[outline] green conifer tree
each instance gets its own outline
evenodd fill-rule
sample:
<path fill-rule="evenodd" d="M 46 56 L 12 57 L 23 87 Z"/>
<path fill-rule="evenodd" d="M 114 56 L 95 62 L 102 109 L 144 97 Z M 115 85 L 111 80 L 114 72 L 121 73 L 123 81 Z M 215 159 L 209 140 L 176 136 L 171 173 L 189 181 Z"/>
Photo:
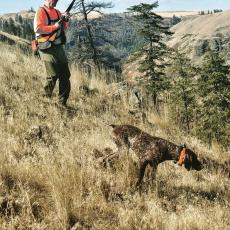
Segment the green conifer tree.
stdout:
<path fill-rule="evenodd" d="M 191 60 L 186 57 L 185 54 L 176 51 L 173 57 L 173 61 L 168 71 L 168 75 L 170 75 L 171 82 L 170 87 L 170 117 L 176 125 L 180 127 L 188 133 L 190 132 L 192 124 L 194 120 L 194 115 L 196 100 L 196 95 L 195 91 L 196 85 L 195 77 L 197 73 L 196 72 L 196 68 L 191 65 Z"/>
<path fill-rule="evenodd" d="M 152 96 L 154 104 L 154 108 L 158 110 L 158 95 L 167 88 L 168 84 L 164 75 L 165 61 L 164 56 L 167 51 L 166 43 L 165 45 L 164 41 L 167 36 L 173 34 L 170 32 L 168 27 L 163 26 L 163 18 L 152 11 L 154 8 L 158 7 L 158 1 L 152 4 L 148 4 L 140 3 L 142 4 L 132 6 L 128 10 L 133 13 L 134 20 L 136 21 L 137 32 L 144 38 L 144 42 L 143 46 L 139 48 L 137 52 L 136 51 L 132 59 L 139 60 L 139 71 L 144 74 L 141 79 L 145 85 L 147 90 Z"/>
<path fill-rule="evenodd" d="M 23 19 L 21 15 L 19 15 L 18 20 L 20 24 L 23 24 Z"/>
<path fill-rule="evenodd" d="M 7 20 L 6 19 L 3 23 L 3 29 L 5 32 L 9 32 L 9 24 Z"/>
<path fill-rule="evenodd" d="M 198 80 L 198 93 L 200 97 L 198 101 L 199 103 L 197 114 L 197 133 L 200 137 L 202 139 L 209 142 L 210 146 L 214 140 L 224 145 L 229 145 L 230 133 L 230 80 L 229 76 L 230 72 L 230 66 L 226 65 L 225 61 L 218 53 L 214 51 L 210 51 L 206 56 L 203 63 L 200 76 Z"/>
<path fill-rule="evenodd" d="M 11 18 L 9 18 L 9 33 L 16 35 L 17 31 L 16 32 L 16 27 L 13 19 Z"/>

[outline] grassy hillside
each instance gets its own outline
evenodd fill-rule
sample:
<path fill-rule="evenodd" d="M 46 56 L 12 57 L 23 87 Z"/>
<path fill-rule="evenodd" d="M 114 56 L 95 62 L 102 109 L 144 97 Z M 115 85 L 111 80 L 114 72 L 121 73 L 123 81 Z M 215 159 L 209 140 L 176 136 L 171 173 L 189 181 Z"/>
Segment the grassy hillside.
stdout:
<path fill-rule="evenodd" d="M 1 148 L 0 169 L 0 223 L 1 229 L 129 229 L 226 229 L 230 226 L 229 191 L 229 152 L 222 152 L 218 146 L 209 149 L 198 140 L 188 136 L 184 136 L 176 127 L 172 127 L 167 121 L 167 117 L 161 119 L 149 111 L 148 119 L 151 124 L 142 122 L 141 116 L 129 114 L 130 107 L 126 99 L 116 100 L 108 93 L 110 86 L 106 85 L 101 76 L 94 76 L 89 80 L 73 66 L 71 80 L 72 88 L 69 104 L 76 109 L 70 112 L 62 111 L 56 104 L 55 98 L 51 101 L 42 97 L 42 82 L 46 76 L 41 61 L 31 56 L 25 56 L 17 49 L 0 43 L 0 76 L 1 80 L 0 93 L 0 144 Z M 115 148 L 110 136 L 111 130 L 107 124 L 111 123 L 120 124 L 133 124 L 152 134 L 171 140 L 178 144 L 185 142 L 198 154 L 200 159 L 206 162 L 205 169 L 199 172 L 188 172 L 183 168 L 177 167 L 171 162 L 165 162 L 158 168 L 156 188 L 151 192 L 140 194 L 133 190 L 137 169 L 134 156 L 123 153 L 112 169 L 104 169 L 96 160 L 92 151 L 96 148 L 100 150 L 106 147 Z M 99 93 L 92 96 L 83 95 L 79 90 L 81 84 L 86 84 L 92 88 L 97 88 Z"/>
<path fill-rule="evenodd" d="M 176 48 L 185 52 L 194 62 L 198 64 L 203 56 L 209 49 L 217 51 L 221 53 L 225 59 L 229 62 L 229 45 L 228 47 L 229 39 L 229 22 L 230 10 L 225 10 L 225 11 L 213 14 L 201 15 L 193 16 L 185 18 L 180 23 L 176 25 L 171 29 L 174 34 L 171 38 L 168 43 L 169 46 Z"/>

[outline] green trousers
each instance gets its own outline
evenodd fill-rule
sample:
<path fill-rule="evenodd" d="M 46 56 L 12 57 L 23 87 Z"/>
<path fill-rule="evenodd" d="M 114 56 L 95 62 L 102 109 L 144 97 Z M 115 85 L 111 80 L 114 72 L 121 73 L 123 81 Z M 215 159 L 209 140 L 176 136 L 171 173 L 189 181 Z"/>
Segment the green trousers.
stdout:
<path fill-rule="evenodd" d="M 47 78 L 46 83 L 44 88 L 46 97 L 52 97 L 52 94 L 57 81 L 58 79 L 59 81 L 59 99 L 61 104 L 65 105 L 68 99 L 70 92 L 71 87 L 69 77 L 70 79 L 70 72 L 66 55 L 62 45 L 53 46 L 45 50 L 39 50 L 39 55 L 40 53 L 41 58 L 45 65 L 47 76 Z"/>

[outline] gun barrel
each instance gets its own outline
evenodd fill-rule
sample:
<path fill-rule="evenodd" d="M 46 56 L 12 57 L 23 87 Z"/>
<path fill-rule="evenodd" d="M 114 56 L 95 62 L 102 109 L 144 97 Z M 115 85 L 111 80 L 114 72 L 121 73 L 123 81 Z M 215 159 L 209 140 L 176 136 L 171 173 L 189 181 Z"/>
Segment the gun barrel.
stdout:
<path fill-rule="evenodd" d="M 69 6 L 68 7 L 66 11 L 66 12 L 70 12 L 76 0 L 73 0 Z"/>

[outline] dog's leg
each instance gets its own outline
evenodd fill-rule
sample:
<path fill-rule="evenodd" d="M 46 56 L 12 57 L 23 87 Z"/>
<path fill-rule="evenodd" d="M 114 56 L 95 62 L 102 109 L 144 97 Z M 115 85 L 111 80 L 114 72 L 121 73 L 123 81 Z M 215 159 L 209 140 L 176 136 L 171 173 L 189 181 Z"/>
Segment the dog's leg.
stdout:
<path fill-rule="evenodd" d="M 149 167 L 147 167 L 145 171 L 146 171 L 145 173 L 146 181 L 145 179 L 146 191 L 148 192 L 152 192 L 155 187 L 156 183 L 156 178 L 157 164 L 155 162 L 149 161 Z"/>
<path fill-rule="evenodd" d="M 151 165 L 151 169 L 150 182 L 150 191 L 151 191 L 155 190 L 153 189 L 157 187 L 156 184 L 157 186 L 156 181 L 157 183 L 156 178 L 157 168 L 158 164 L 155 162 L 151 162 L 150 165 Z"/>
<path fill-rule="evenodd" d="M 152 181 L 155 181 L 156 179 L 156 173 L 158 164 L 154 161 L 153 161 L 149 163 L 151 164 L 150 165 L 152 169 L 151 178 Z"/>
<path fill-rule="evenodd" d="M 146 167 L 149 163 L 150 162 L 146 160 L 140 163 L 140 167 L 139 171 L 138 180 L 136 184 L 136 186 L 139 190 L 140 192 L 141 188 L 141 185 L 145 172 Z"/>

